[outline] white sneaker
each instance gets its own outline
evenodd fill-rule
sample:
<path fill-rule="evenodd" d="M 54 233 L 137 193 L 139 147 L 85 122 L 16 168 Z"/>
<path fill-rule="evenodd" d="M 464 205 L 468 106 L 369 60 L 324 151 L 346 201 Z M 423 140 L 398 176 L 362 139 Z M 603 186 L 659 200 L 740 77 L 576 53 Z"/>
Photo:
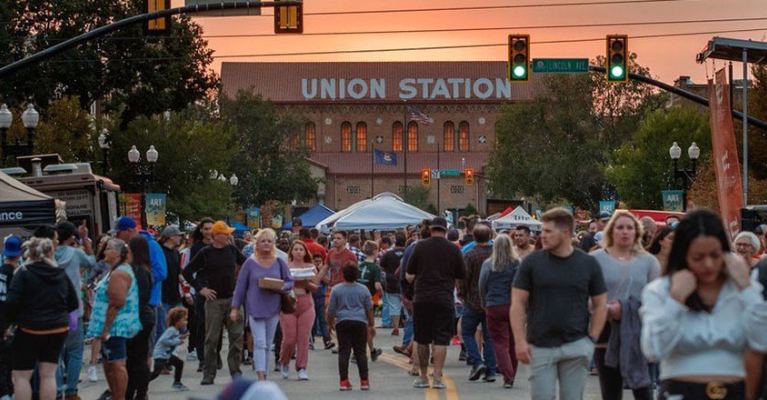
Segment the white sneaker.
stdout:
<path fill-rule="evenodd" d="M 290 368 L 289 364 L 283 364 L 285 365 L 281 365 L 280 372 L 282 376 L 283 379 L 289 379 L 289 374 Z"/>
<path fill-rule="evenodd" d="M 194 352 L 190 353 L 189 352 L 186 358 L 186 361 L 198 361 L 198 358 L 196 353 Z"/>
<path fill-rule="evenodd" d="M 309 380 L 307 373 L 305 369 L 302 369 L 298 371 L 298 379 L 302 381 L 306 381 Z"/>
<path fill-rule="evenodd" d="M 95 366 L 89 366 L 88 371 L 88 380 L 91 382 L 98 382 L 98 378 L 97 371 Z"/>

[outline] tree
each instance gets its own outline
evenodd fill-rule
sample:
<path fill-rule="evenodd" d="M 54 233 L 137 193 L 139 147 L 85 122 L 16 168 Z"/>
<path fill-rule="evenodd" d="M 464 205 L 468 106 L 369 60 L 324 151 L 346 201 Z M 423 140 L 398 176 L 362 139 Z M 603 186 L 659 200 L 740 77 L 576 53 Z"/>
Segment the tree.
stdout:
<path fill-rule="evenodd" d="M 711 146 L 711 136 L 707 116 L 702 115 L 693 109 L 681 108 L 659 109 L 647 115 L 632 140 L 623 144 L 613 155 L 612 162 L 605 170 L 607 179 L 615 186 L 621 199 L 629 208 L 652 209 L 662 209 L 661 190 L 680 188 L 681 182 L 674 182 L 673 169 L 669 154 L 669 149 L 673 142 L 677 142 L 685 154 L 680 161 L 680 165 L 685 166 L 688 161 L 686 151 L 693 141 L 701 148 L 700 164 L 710 162 Z"/>
<path fill-rule="evenodd" d="M 60 100 L 54 101 L 41 117 L 36 131 L 35 146 L 35 154 L 48 154 L 55 153 L 60 155 L 65 162 L 86 162 L 91 159 L 91 155 L 89 139 L 92 131 L 89 115 L 81 108 L 78 97 L 65 97 Z"/>
<path fill-rule="evenodd" d="M 408 187 L 403 199 L 404 202 L 420 209 L 424 211 L 436 214 L 437 212 L 428 211 L 430 207 L 435 210 L 437 208 L 430 204 L 428 200 L 430 188 L 419 185 L 415 186 Z"/>
<path fill-rule="evenodd" d="M 243 208 L 272 201 L 288 204 L 294 201 L 307 201 L 317 196 L 318 182 L 310 176 L 308 157 L 308 149 L 300 142 L 296 148 L 290 140 L 301 132 L 303 127 L 302 120 L 290 114 L 279 112 L 273 104 L 248 90 L 240 90 L 233 99 L 222 95 L 220 99 L 222 120 L 235 131 L 236 154 L 231 163 L 231 170 L 241 179 L 234 197 L 236 203 Z"/>
<path fill-rule="evenodd" d="M 104 100 L 107 112 L 122 108 L 123 128 L 139 115 L 150 116 L 168 110 L 180 110 L 204 97 L 218 85 L 218 77 L 209 69 L 213 51 L 207 48 L 207 42 L 201 38 L 202 29 L 187 16 L 174 17 L 170 37 L 145 37 L 140 24 L 126 27 L 107 36 L 90 41 L 41 63 L 26 68 L 0 80 L 0 94 L 5 102 L 15 105 L 32 99 L 39 110 L 45 109 L 54 99 L 64 96 L 78 97 L 82 108 L 87 109 L 95 100 Z M 30 0 L 2 2 L 0 6 L 0 64 L 8 64 L 100 26 L 144 12 L 144 0 Z"/>

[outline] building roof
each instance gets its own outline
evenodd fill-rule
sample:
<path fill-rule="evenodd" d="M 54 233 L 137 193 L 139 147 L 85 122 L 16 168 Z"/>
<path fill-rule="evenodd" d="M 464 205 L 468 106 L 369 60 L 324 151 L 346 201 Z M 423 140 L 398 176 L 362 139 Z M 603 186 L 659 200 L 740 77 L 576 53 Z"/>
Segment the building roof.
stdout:
<path fill-rule="evenodd" d="M 370 175 L 372 169 L 375 175 L 391 175 L 402 174 L 404 170 L 404 156 L 402 152 L 397 152 L 397 165 L 373 165 L 373 153 L 367 152 L 365 153 L 315 153 L 311 156 L 312 160 L 328 166 L 327 174 L 332 175 Z M 489 158 L 489 152 L 470 152 L 466 153 L 442 152 L 439 155 L 439 170 L 473 168 L 479 173 L 486 164 Z M 419 175 L 423 168 L 437 169 L 437 152 L 413 152 L 407 154 L 407 169 L 409 175 Z M 463 158 L 465 162 L 461 163 Z"/>
<path fill-rule="evenodd" d="M 445 102 L 455 103 L 468 102 L 499 103 L 531 100 L 538 89 L 542 88 L 538 75 L 533 75 L 530 84 L 506 84 L 506 61 L 462 61 L 456 62 L 432 61 L 426 62 L 226 62 L 222 64 L 221 76 L 224 93 L 232 97 L 238 90 L 250 88 L 276 103 L 324 103 L 346 104 L 351 103 L 402 103 L 400 86 L 403 79 L 434 79 L 427 92 L 434 94 L 439 79 L 447 86 L 435 96 L 422 96 L 423 83 L 414 81 L 409 85 L 417 91 L 418 96 L 407 100 L 414 103 Z M 476 95 L 478 83 L 480 91 L 489 91 L 487 85 L 476 82 L 483 78 L 494 86 L 500 86 L 501 82 L 509 86 L 509 96 L 504 95 L 499 97 L 497 87 L 485 98 Z M 354 100 L 346 90 L 353 80 L 359 80 L 369 86 L 366 95 Z M 335 89 L 334 98 L 322 95 L 322 78 L 329 85 L 332 78 Z M 385 96 L 373 97 L 372 79 L 382 83 L 377 94 L 384 92 Z M 316 84 L 315 97 L 306 96 L 313 89 Z M 461 82 L 447 82 L 459 78 Z M 470 79 L 470 84 L 466 86 L 465 79 Z M 340 86 L 344 86 L 342 99 Z M 362 85 L 355 88 L 361 91 Z M 340 85 L 343 78 L 345 85 Z"/>

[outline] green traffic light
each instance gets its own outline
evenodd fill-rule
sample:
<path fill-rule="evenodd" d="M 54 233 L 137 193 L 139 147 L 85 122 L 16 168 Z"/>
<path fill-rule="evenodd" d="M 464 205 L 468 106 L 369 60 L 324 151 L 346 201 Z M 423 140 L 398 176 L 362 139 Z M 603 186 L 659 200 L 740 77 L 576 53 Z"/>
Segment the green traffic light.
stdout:
<path fill-rule="evenodd" d="M 624 70 L 622 66 L 616 65 L 618 66 L 613 66 L 610 71 L 611 76 L 614 78 L 622 78 L 624 75 Z"/>
<path fill-rule="evenodd" d="M 513 73 L 514 77 L 519 78 L 523 78 L 526 74 L 526 69 L 525 67 L 521 65 L 518 65 L 513 68 Z"/>

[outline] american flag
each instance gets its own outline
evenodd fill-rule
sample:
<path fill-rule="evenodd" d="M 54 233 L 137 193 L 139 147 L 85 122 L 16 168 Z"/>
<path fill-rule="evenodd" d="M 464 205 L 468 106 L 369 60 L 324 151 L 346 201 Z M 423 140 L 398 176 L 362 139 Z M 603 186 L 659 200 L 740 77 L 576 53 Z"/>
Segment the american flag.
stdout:
<path fill-rule="evenodd" d="M 408 106 L 407 108 L 409 115 L 409 121 L 414 121 L 429 125 L 433 123 L 433 119 L 432 119 L 422 112 L 417 108 Z"/>

